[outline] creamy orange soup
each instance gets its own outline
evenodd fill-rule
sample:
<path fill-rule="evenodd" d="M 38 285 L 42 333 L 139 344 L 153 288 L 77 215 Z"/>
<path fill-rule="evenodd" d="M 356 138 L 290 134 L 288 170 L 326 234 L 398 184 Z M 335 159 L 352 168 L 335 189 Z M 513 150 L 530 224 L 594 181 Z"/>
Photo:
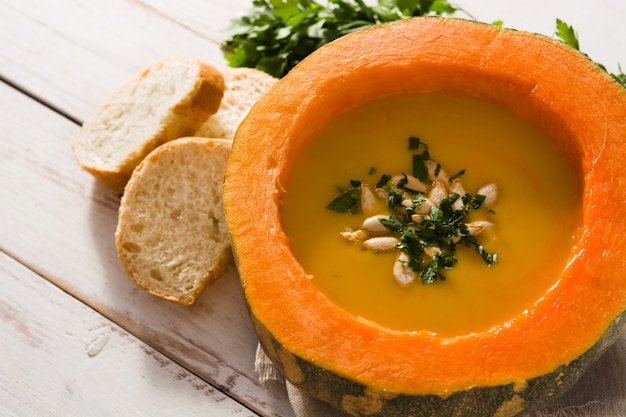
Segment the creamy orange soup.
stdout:
<path fill-rule="evenodd" d="M 428 330 L 443 336 L 461 335 L 485 330 L 509 320 L 531 306 L 547 289 L 555 284 L 569 256 L 580 215 L 580 185 L 573 165 L 542 132 L 498 105 L 487 101 L 445 92 L 401 95 L 379 99 L 339 115 L 300 150 L 289 174 L 281 207 L 281 220 L 295 256 L 318 288 L 332 301 L 347 311 L 389 328 L 401 330 Z M 348 241 L 339 234 L 347 228 L 358 229 L 367 215 L 339 213 L 325 207 L 338 194 L 337 187 L 345 188 L 353 178 L 374 187 L 383 173 L 411 172 L 412 154 L 406 147 L 409 136 L 418 137 L 429 146 L 430 155 L 450 174 L 465 170 L 462 180 L 467 192 L 474 193 L 483 183 L 494 182 L 500 186 L 500 195 L 491 212 L 481 212 L 495 225 L 477 237 L 487 251 L 497 253 L 497 262 L 489 266 L 473 249 L 460 246 L 456 253 L 459 262 L 450 270 L 443 271 L 446 278 L 424 286 L 419 280 L 407 286 L 398 285 L 392 273 L 396 252 L 378 253 Z"/>

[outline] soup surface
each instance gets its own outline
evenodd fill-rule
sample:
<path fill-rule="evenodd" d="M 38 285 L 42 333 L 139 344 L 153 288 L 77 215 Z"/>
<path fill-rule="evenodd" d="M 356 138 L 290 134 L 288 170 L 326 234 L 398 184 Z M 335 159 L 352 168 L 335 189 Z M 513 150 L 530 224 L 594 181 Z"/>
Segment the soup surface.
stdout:
<path fill-rule="evenodd" d="M 557 282 L 570 254 L 580 215 L 580 185 L 573 165 L 542 132 L 495 103 L 446 92 L 391 96 L 373 101 L 339 115 L 303 146 L 291 168 L 281 203 L 281 220 L 295 256 L 318 288 L 332 301 L 347 311 L 392 329 L 431 331 L 445 337 L 483 331 L 509 320 L 531 306 L 546 290 Z M 412 153 L 407 147 L 408 137 L 418 137 L 427 144 L 431 158 L 450 174 L 465 170 L 461 177 L 466 191 L 473 194 L 485 183 L 496 182 L 500 190 L 499 197 L 491 212 L 480 213 L 495 225 L 477 237 L 488 252 L 497 253 L 497 262 L 489 265 L 471 248 L 459 246 L 456 253 L 458 261 L 452 269 L 444 271 L 445 279 L 424 286 L 419 279 L 407 286 L 398 285 L 392 272 L 397 252 L 374 252 L 346 240 L 341 234 L 346 228 L 359 229 L 367 215 L 336 212 L 325 207 L 338 195 L 338 187 L 345 188 L 355 179 L 367 184 L 373 189 L 383 174 L 411 173 Z"/>

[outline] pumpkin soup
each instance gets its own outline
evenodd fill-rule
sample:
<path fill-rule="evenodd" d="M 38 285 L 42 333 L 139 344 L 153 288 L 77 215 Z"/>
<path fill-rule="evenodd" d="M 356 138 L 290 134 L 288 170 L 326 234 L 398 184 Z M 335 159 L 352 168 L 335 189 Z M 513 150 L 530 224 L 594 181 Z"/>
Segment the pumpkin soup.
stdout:
<path fill-rule="evenodd" d="M 575 168 L 556 145 L 538 129 L 495 103 L 450 92 L 392 95 L 364 104 L 339 115 L 324 127 L 298 151 L 291 166 L 281 204 L 281 220 L 295 256 L 318 288 L 337 305 L 352 313 L 391 329 L 406 330 L 429 330 L 444 337 L 483 331 L 507 321 L 528 308 L 555 284 L 569 257 L 580 216 L 580 186 Z M 458 205 L 466 191 L 469 197 L 482 195 L 491 184 L 498 189 L 495 201 L 468 213 L 465 225 L 484 225 L 472 240 L 478 244 L 457 244 L 453 261 L 430 271 L 430 279 L 401 283 L 397 277 L 398 251 L 369 246 L 358 234 L 374 216 L 396 216 L 383 197 L 376 198 L 372 207 L 356 210 L 331 210 L 326 205 L 351 188 L 380 191 L 385 180 L 397 175 L 412 181 L 416 151 L 426 155 L 423 159 L 436 165 L 437 176 L 444 176 L 446 190 L 461 182 Z M 424 256 L 424 269 L 439 257 L 428 247 Z M 397 246 L 390 236 L 373 238 L 373 244 Z M 425 211 L 415 222 L 431 214 Z M 411 149 L 411 139 L 418 149 Z"/>

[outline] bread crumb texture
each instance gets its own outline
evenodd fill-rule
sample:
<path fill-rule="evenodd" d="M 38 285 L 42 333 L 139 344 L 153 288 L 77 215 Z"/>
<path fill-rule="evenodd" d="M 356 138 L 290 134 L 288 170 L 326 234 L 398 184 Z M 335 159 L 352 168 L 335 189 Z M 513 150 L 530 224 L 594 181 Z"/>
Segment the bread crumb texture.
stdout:
<path fill-rule="evenodd" d="M 230 153 L 230 141 L 225 140 L 190 137 L 184 137 L 160 146 L 146 157 L 136 169 L 127 185 L 120 205 L 116 235 L 116 244 L 119 258 L 129 276 L 141 287 L 159 297 L 184 306 L 192 305 L 205 287 L 211 284 L 226 271 L 232 258 L 230 243 L 224 216 L 221 190 L 226 162 Z"/>

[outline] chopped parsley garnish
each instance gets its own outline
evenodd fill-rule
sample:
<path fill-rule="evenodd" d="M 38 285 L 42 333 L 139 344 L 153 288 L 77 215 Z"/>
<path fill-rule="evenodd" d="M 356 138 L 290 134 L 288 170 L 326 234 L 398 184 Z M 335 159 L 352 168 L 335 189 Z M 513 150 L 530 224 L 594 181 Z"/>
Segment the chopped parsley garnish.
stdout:
<path fill-rule="evenodd" d="M 458 261 L 456 254 L 458 245 L 473 248 L 488 266 L 497 262 L 497 254 L 488 252 L 478 241 L 477 236 L 493 223 L 485 221 L 470 221 L 470 213 L 483 208 L 487 195 L 466 193 L 462 195 L 445 189 L 446 195 L 437 197 L 431 195 L 435 178 L 430 178 L 424 162 L 430 160 L 427 145 L 415 137 L 410 137 L 408 149 L 413 152 L 413 178 L 406 174 L 396 175 L 383 174 L 376 185 L 378 198 L 385 198 L 390 215 L 381 215 L 377 218 L 387 230 L 387 235 L 398 239 L 394 249 L 405 253 L 408 258 L 406 265 L 423 284 L 427 284 L 446 279 L 444 271 L 451 269 Z M 362 183 L 358 180 L 352 180 L 349 188 L 341 190 L 339 195 L 326 207 L 335 211 L 357 213 L 361 208 L 361 189 Z M 444 181 L 448 184 L 465 174 L 465 170 L 461 170 Z M 444 174 L 441 165 L 437 163 L 434 177 Z M 422 192 L 411 188 L 411 184 L 419 184 L 418 179 L 422 184 Z M 365 225 L 359 236 L 370 237 Z M 494 211 L 487 207 L 483 212 L 493 215 Z M 370 231 L 376 236 L 380 235 L 380 230 Z M 350 240 L 354 241 L 354 234 L 347 234 Z"/>

